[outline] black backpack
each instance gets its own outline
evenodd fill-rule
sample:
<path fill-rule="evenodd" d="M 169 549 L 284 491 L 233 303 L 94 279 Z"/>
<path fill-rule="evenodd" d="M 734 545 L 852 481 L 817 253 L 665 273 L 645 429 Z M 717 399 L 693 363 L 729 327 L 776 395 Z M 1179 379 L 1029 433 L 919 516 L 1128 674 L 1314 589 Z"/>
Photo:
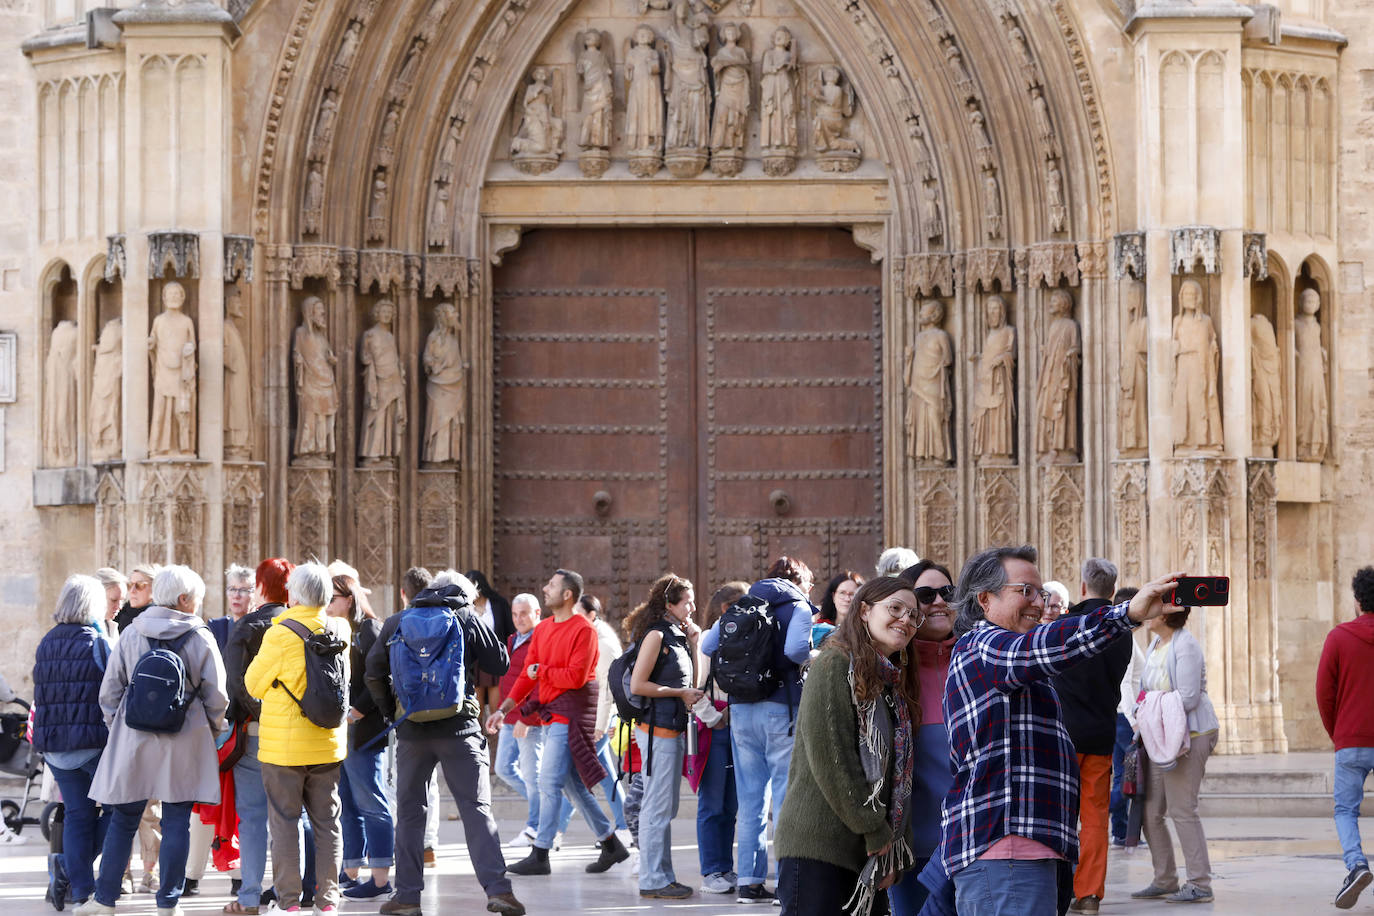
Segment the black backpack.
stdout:
<path fill-rule="evenodd" d="M 608 685 L 620 719 L 625 722 L 644 719 L 648 716 L 651 706 L 651 698 L 633 694 L 630 689 L 631 678 L 638 654 L 640 644 L 636 643 L 629 646 L 621 655 L 611 662 L 608 672 Z"/>
<path fill-rule="evenodd" d="M 154 733 L 173 734 L 180 732 L 185 721 L 186 710 L 197 690 L 188 690 L 186 665 L 179 653 L 188 638 L 195 633 L 194 628 L 171 641 L 148 638 L 149 648 L 136 662 L 131 672 L 124 702 L 125 724 L 132 729 Z"/>
<path fill-rule="evenodd" d="M 345 663 L 347 643 L 335 636 L 327 627 L 317 632 L 295 620 L 288 619 L 280 621 L 303 641 L 306 684 L 302 697 L 297 697 L 280 681 L 274 679 L 272 686 L 282 688 L 299 707 L 302 713 L 312 724 L 325 729 L 336 729 L 343 724 L 349 701 Z"/>
<path fill-rule="evenodd" d="M 783 685 L 783 677 L 774 670 L 775 649 L 779 638 L 776 614 L 766 601 L 746 594 L 728 608 L 719 621 L 719 645 L 712 660 L 711 678 L 727 694 L 732 702 L 757 702 L 765 700 Z"/>

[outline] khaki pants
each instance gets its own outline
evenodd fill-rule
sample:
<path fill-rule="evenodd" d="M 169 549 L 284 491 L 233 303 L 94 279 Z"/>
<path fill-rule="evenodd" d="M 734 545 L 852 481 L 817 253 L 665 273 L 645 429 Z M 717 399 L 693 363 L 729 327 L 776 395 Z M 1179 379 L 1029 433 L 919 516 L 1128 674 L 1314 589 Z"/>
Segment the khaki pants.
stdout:
<path fill-rule="evenodd" d="M 138 828 L 138 836 L 144 876 L 156 875 L 161 843 L 161 803 L 157 800 L 148 800 Z"/>
<path fill-rule="evenodd" d="M 341 894 L 337 881 L 342 856 L 341 809 L 338 788 L 341 763 L 300 766 L 283 766 L 261 763 L 262 779 L 267 800 L 273 880 L 278 907 L 284 910 L 299 904 L 301 893 L 300 832 L 299 821 L 303 807 L 312 827 L 316 849 L 316 907 L 339 906 Z"/>
<path fill-rule="evenodd" d="M 1182 757 L 1171 771 L 1161 771 L 1153 765 L 1147 765 L 1148 773 L 1143 829 L 1154 867 L 1154 885 L 1171 890 L 1179 886 L 1172 839 L 1164 820 L 1166 814 L 1173 823 L 1184 856 L 1188 882 L 1204 890 L 1211 890 L 1210 864 L 1204 832 L 1198 813 L 1198 794 L 1206 763 L 1218 740 L 1218 734 L 1214 732 L 1192 738 L 1190 752 Z"/>

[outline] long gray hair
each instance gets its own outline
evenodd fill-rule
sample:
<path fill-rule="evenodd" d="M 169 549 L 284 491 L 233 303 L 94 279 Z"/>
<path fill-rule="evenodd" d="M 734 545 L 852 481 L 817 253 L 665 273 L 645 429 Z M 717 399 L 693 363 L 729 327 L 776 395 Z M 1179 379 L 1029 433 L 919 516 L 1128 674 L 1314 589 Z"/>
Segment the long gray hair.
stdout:
<path fill-rule="evenodd" d="M 1005 559 L 1019 559 L 1034 564 L 1038 562 L 1038 553 L 1033 546 L 1023 545 L 1018 547 L 1003 546 L 984 550 L 970 558 L 965 564 L 960 574 L 953 603 L 957 612 L 954 630 L 956 636 L 961 636 L 973 629 L 985 619 L 984 611 L 978 600 L 979 595 L 986 592 L 997 592 L 1007 585 L 1008 579 L 1004 566 Z"/>

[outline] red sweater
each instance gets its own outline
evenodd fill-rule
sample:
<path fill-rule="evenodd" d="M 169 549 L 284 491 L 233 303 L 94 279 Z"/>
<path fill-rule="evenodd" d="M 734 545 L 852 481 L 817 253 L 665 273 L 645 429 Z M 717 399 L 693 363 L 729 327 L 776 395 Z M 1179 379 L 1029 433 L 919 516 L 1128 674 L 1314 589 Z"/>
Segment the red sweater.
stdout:
<path fill-rule="evenodd" d="M 544 619 L 535 627 L 522 668 L 507 696 L 518 707 L 536 686 L 536 681 L 528 676 L 528 667 L 533 664 L 539 664 L 537 680 L 540 702 L 550 703 L 566 691 L 578 689 L 594 678 L 599 654 L 598 640 L 594 626 L 582 615 L 575 614 L 561 623 L 552 617 Z M 567 724 L 567 717 L 555 715 L 553 721 Z"/>
<path fill-rule="evenodd" d="M 1327 636 L 1320 659 L 1316 681 L 1317 702 L 1322 721 L 1337 750 L 1349 747 L 1374 747 L 1374 661 L 1374 613 L 1362 613 L 1354 620 L 1337 626 Z"/>
<path fill-rule="evenodd" d="M 502 675 L 499 682 L 500 695 L 502 700 L 509 696 L 517 678 L 528 666 L 526 659 L 533 638 L 532 634 L 517 647 L 513 646 L 520 633 L 513 633 L 508 637 L 507 646 L 510 658 L 510 665 L 506 674 Z M 518 721 L 530 726 L 543 725 L 538 716 L 529 716 L 516 718 L 513 711 L 512 716 L 512 723 Z"/>

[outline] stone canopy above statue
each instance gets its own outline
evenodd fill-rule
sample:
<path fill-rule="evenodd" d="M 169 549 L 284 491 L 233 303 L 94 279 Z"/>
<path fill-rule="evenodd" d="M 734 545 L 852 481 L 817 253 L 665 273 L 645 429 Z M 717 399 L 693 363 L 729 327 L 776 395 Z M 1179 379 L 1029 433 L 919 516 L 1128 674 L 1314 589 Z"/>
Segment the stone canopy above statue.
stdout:
<path fill-rule="evenodd" d="M 589 178 L 781 177 L 810 170 L 839 174 L 856 170 L 873 147 L 855 86 L 811 24 L 792 13 L 775 16 L 749 2 L 707 2 L 703 0 L 646 0 L 637 5 L 619 4 L 607 16 L 604 3 L 569 15 L 570 27 L 558 31 L 534 58 L 517 89 L 491 171 L 492 178 L 579 174 Z"/>

